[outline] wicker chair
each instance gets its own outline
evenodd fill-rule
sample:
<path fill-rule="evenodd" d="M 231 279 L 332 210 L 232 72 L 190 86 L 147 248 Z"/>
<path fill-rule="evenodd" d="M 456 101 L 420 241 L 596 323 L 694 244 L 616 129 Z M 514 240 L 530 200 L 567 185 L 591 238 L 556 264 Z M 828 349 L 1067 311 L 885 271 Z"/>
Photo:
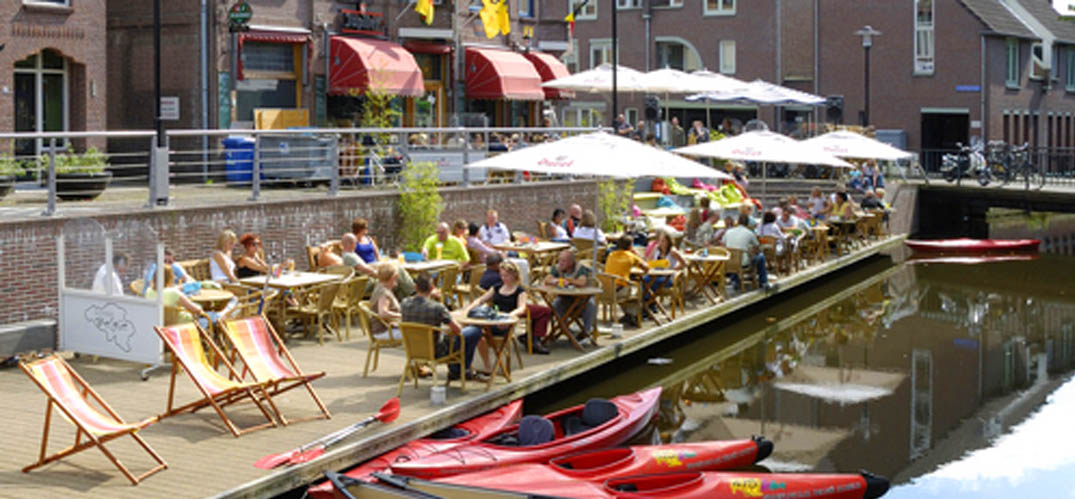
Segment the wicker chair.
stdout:
<path fill-rule="evenodd" d="M 443 356 L 437 357 L 435 335 L 437 328 L 426 324 L 403 322 L 399 325 L 402 333 L 402 342 L 406 351 L 406 360 L 397 391 L 397 396 L 401 395 L 403 387 L 407 377 L 418 371 L 420 363 L 426 362 L 434 365 L 441 364 L 459 364 L 460 374 L 459 378 L 461 391 L 465 393 L 466 373 L 465 357 L 462 338 L 458 343 L 458 348 L 452 348 Z M 437 370 L 433 368 L 433 378 L 434 386 L 437 382 Z M 415 389 L 418 387 L 418 377 L 414 376 Z"/>
<path fill-rule="evenodd" d="M 334 315 L 333 305 L 341 283 L 331 282 L 315 287 L 305 294 L 305 302 L 294 310 L 293 314 L 307 322 L 307 335 L 310 334 L 309 326 L 315 326 L 319 344 L 323 344 L 324 330 L 328 329 L 336 335 L 338 340 L 343 341 L 337 326 L 336 331 L 332 330 Z"/>
<path fill-rule="evenodd" d="M 613 313 L 616 306 L 634 302 L 638 304 L 636 315 L 636 324 L 642 324 L 642 305 L 643 301 L 642 282 L 634 281 L 624 284 L 622 279 L 614 275 L 600 272 L 597 277 L 603 292 L 597 296 L 597 303 L 601 307 L 604 320 L 609 323 L 615 319 Z M 624 286 L 631 288 L 631 292 L 626 296 L 617 295 L 617 289 Z M 622 283 L 618 287 L 617 282 Z"/>
<path fill-rule="evenodd" d="M 363 377 L 367 376 L 370 369 L 370 362 L 371 358 L 373 362 L 373 370 L 377 369 L 378 365 L 380 349 L 401 347 L 403 344 L 401 340 L 393 339 L 390 333 L 395 325 L 385 320 L 370 309 L 370 304 L 366 301 L 360 301 L 358 307 L 359 315 L 359 321 L 362 329 L 366 334 L 369 341 L 368 345 L 367 354 Z M 379 321 L 389 333 L 382 338 L 375 337 L 371 327 L 372 321 Z"/>
<path fill-rule="evenodd" d="M 729 259 L 725 268 L 725 275 L 737 275 L 741 289 L 746 290 L 748 284 L 755 288 L 759 287 L 757 274 L 754 266 L 749 263 L 746 265 L 742 265 L 742 258 L 743 254 L 742 250 L 727 248 L 729 255 Z"/>
<path fill-rule="evenodd" d="M 359 313 L 358 307 L 364 296 L 369 280 L 369 276 L 363 275 L 353 274 L 340 283 L 340 287 L 336 295 L 333 305 L 334 322 L 340 325 L 342 319 L 346 329 L 346 338 L 350 339 L 353 321 L 351 316 L 357 316 Z"/>

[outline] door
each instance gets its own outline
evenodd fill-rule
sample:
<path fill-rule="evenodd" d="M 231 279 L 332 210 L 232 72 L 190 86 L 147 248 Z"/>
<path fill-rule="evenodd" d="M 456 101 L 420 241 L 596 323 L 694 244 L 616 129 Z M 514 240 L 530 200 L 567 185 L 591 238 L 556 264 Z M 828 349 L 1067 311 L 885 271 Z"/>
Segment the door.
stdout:
<path fill-rule="evenodd" d="M 921 144 L 922 166 L 928 172 L 939 172 L 942 155 L 947 152 L 953 152 L 958 150 L 958 144 L 969 145 L 969 113 L 921 113 Z"/>
<path fill-rule="evenodd" d="M 14 110 L 15 131 L 24 132 L 54 132 L 67 130 L 68 120 L 68 101 L 66 88 L 67 74 L 66 61 L 57 51 L 46 50 L 15 63 L 15 101 Z M 37 155 L 46 143 L 41 140 L 20 140 L 15 143 L 15 155 Z M 65 140 L 57 140 L 57 148 L 67 147 Z"/>

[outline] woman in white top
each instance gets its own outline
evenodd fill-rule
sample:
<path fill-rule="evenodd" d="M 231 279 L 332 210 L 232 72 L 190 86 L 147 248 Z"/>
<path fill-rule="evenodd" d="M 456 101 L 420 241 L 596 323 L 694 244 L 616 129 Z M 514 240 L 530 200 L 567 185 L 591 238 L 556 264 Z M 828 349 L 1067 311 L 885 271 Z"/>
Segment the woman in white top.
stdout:
<path fill-rule="evenodd" d="M 775 239 L 776 243 L 775 247 L 777 254 L 783 254 L 787 237 L 777 222 L 776 215 L 771 211 L 766 211 L 763 216 L 762 224 L 760 226 L 757 233 L 759 237 L 770 237 Z"/>
<path fill-rule="evenodd" d="M 235 272 L 235 263 L 232 257 L 232 251 L 237 242 L 237 238 L 234 232 L 228 230 L 224 230 L 219 234 L 215 248 L 210 259 L 210 271 L 212 280 L 218 282 L 238 282 Z"/>
<path fill-rule="evenodd" d="M 815 187 L 812 192 L 807 202 L 807 204 L 811 217 L 818 218 L 822 218 L 827 214 L 830 204 L 823 195 L 820 188 Z"/>
<path fill-rule="evenodd" d="M 546 224 L 549 239 L 558 242 L 569 242 L 570 238 L 563 224 L 566 214 L 564 210 L 560 208 L 556 208 L 553 213 L 551 223 Z"/>
<path fill-rule="evenodd" d="M 595 240 L 599 244 L 605 244 L 606 240 L 605 236 L 601 230 L 596 227 L 594 211 L 590 210 L 586 210 L 583 215 L 579 226 L 575 230 L 573 236 L 575 238 Z"/>

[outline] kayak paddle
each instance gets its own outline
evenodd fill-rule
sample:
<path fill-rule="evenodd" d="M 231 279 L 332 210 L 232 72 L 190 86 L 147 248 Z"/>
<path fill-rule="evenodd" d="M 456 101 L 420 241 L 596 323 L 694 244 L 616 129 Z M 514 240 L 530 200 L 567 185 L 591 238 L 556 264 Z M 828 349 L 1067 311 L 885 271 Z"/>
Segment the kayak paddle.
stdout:
<path fill-rule="evenodd" d="M 255 462 L 254 466 L 263 469 L 271 469 L 284 464 L 296 464 L 306 462 L 324 453 L 324 448 L 339 441 L 358 430 L 376 421 L 387 423 L 394 421 L 398 417 L 400 410 L 400 403 L 398 398 L 392 397 L 376 414 L 349 426 L 319 438 L 313 441 L 291 450 L 283 453 L 267 455 Z"/>

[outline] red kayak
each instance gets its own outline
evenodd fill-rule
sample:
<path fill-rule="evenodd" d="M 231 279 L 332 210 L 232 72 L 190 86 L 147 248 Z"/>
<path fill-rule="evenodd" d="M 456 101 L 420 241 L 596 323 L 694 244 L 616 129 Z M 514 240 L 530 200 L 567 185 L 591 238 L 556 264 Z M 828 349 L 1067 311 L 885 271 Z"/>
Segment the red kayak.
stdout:
<path fill-rule="evenodd" d="M 426 438 L 418 439 L 345 471 L 342 475 L 364 481 L 373 481 L 372 472 L 385 472 L 394 463 L 413 460 L 452 448 L 462 444 L 486 438 L 518 422 L 522 412 L 522 399 L 508 403 L 496 410 L 456 425 L 448 429 L 436 433 Z M 312 498 L 325 499 L 342 497 L 328 480 L 324 482 L 307 488 L 307 495 Z"/>
<path fill-rule="evenodd" d="M 1014 251 L 1037 251 L 1040 241 L 1036 239 L 1017 239 L 1013 240 L 995 239 L 981 239 L 960 238 L 956 239 L 926 240 L 906 240 L 905 245 L 918 252 L 945 253 L 998 253 Z"/>
<path fill-rule="evenodd" d="M 694 472 L 621 478 L 605 481 L 605 490 L 610 496 L 623 499 L 635 498 L 720 499 L 737 499 L 747 497 L 787 498 L 870 499 L 882 496 L 889 488 L 889 480 L 865 472 L 861 474 L 753 473 L 719 472 Z"/>
<path fill-rule="evenodd" d="M 537 494 L 557 495 L 569 483 L 584 481 L 600 484 L 609 479 L 619 477 L 688 471 L 731 470 L 745 468 L 769 456 L 773 447 L 772 442 L 759 437 L 755 439 L 628 447 L 590 451 L 554 459 L 547 464 L 523 464 L 442 478 L 439 482 L 478 487 L 497 488 Z"/>
<path fill-rule="evenodd" d="M 937 256 L 926 254 L 917 254 L 908 259 L 908 262 L 914 264 L 925 264 L 936 263 L 955 264 L 972 265 L 986 263 L 1006 262 L 1017 261 L 1028 261 L 1040 258 L 1038 253 L 1025 253 L 1023 254 L 989 255 L 965 255 Z"/>
<path fill-rule="evenodd" d="M 545 463 L 554 458 L 581 451 L 613 447 L 624 443 L 644 427 L 656 414 L 661 388 L 657 387 L 633 394 L 616 397 L 610 400 L 592 399 L 585 404 L 558 411 L 547 416 L 526 416 L 519 423 L 490 437 L 405 463 L 394 463 L 391 467 L 393 473 L 421 478 L 432 479 L 526 463 Z"/>

